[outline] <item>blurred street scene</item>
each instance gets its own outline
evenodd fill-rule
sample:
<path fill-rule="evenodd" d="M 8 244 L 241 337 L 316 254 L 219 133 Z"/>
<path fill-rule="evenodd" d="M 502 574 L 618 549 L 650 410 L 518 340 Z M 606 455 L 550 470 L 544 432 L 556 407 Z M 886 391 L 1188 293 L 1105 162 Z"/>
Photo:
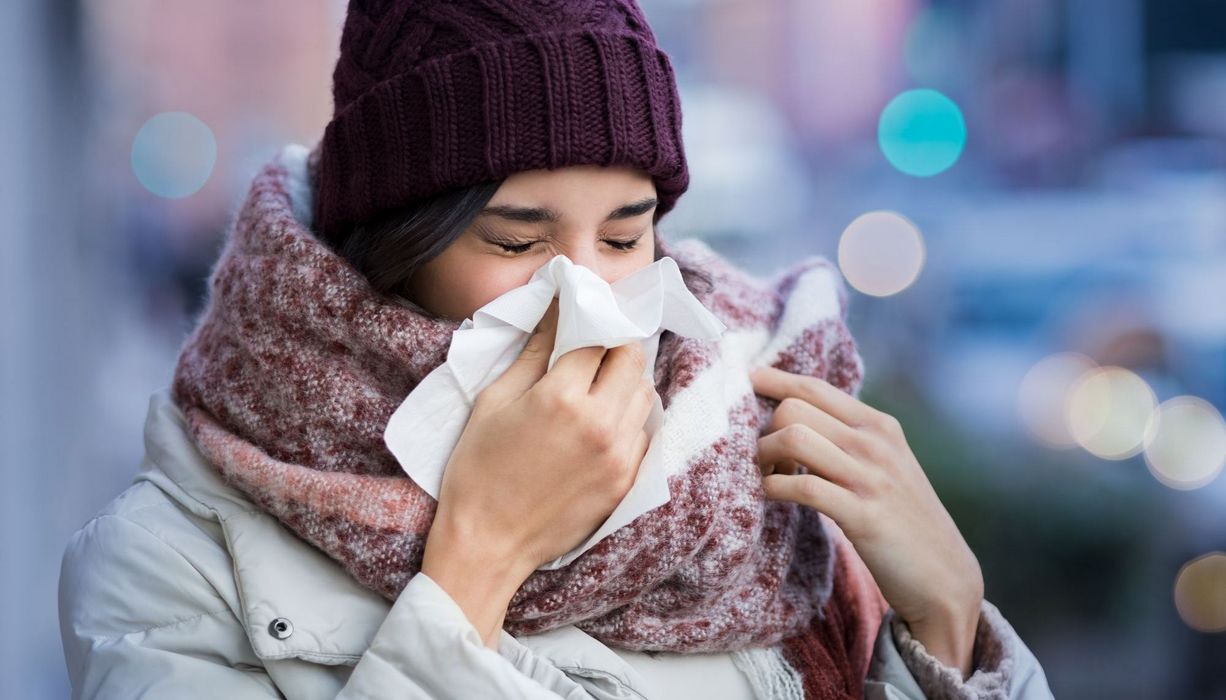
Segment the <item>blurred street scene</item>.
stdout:
<path fill-rule="evenodd" d="M 1226 289 L 1226 3 L 1210 0 L 639 0 L 678 74 L 691 187 L 660 227 L 667 238 L 698 237 L 762 276 L 809 254 L 837 260 L 851 291 L 848 321 L 865 361 L 864 401 L 899 417 L 916 454 L 982 564 L 988 593 L 1042 662 L 1057 698 L 1226 698 Z M 169 383 L 178 348 L 203 300 L 205 277 L 252 175 L 286 142 L 314 145 L 331 115 L 331 81 L 344 13 L 343 0 L 217 0 L 210 2 L 22 0 L 0 4 L 0 69 L 7 89 L 0 115 L 0 205 L 7 216 L 0 266 L 3 350 L 2 446 L 0 696 L 56 699 L 69 695 L 54 604 L 59 558 L 68 536 L 128 484 L 143 452 L 142 430 L 149 394 Z"/>

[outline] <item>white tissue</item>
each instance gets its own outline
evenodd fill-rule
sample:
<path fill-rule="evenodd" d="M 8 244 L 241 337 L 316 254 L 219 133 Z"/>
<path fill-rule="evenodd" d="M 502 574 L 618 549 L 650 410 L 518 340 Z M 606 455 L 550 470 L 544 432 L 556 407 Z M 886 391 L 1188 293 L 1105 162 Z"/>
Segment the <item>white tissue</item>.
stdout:
<path fill-rule="evenodd" d="M 554 348 L 547 365 L 550 370 L 561 355 L 578 348 L 592 346 L 614 347 L 633 341 L 641 342 L 646 360 L 644 377 L 652 381 L 660 334 L 664 329 L 688 337 L 718 339 L 727 328 L 686 288 L 676 261 L 666 256 L 610 285 L 597 274 L 559 254 L 535 271 L 528 283 L 507 292 L 480 308 L 453 333 L 446 361 L 425 377 L 393 413 L 383 435 L 387 446 L 411 479 L 437 500 L 446 464 L 469 418 L 476 395 L 496 380 L 517 358 L 554 297 L 559 297 L 559 314 Z M 599 529 L 572 551 L 538 568 L 555 569 L 564 566 L 612 532 L 671 499 L 658 442 L 652 439 L 631 489 Z M 658 395 L 644 428 L 649 439 L 655 437 L 664 416 Z"/>

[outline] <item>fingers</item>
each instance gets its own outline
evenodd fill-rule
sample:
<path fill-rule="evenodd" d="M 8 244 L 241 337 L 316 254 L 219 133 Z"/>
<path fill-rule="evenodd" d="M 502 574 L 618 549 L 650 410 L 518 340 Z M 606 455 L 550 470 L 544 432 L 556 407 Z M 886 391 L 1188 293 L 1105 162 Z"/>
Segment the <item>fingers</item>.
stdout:
<path fill-rule="evenodd" d="M 640 342 L 634 341 L 608 349 L 604 356 L 595 381 L 591 386 L 591 393 L 612 406 L 624 406 L 638 389 L 639 379 L 644 379 L 645 367 L 645 355 Z"/>
<path fill-rule="evenodd" d="M 497 386 L 499 391 L 506 391 L 513 397 L 517 398 L 534 386 L 546 372 L 549 358 L 553 350 L 556 334 L 558 314 L 558 300 L 555 296 L 517 358 L 495 382 L 491 387 Z"/>
<path fill-rule="evenodd" d="M 602 346 L 589 346 L 570 350 L 559 356 L 552 369 L 550 369 L 542 381 L 552 384 L 560 391 L 568 393 L 587 395 L 590 391 L 594 381 L 601 368 L 602 360 L 606 357 L 607 349 Z M 553 303 L 558 303 L 556 297 Z"/>
<path fill-rule="evenodd" d="M 654 405 L 656 395 L 654 387 L 647 380 L 640 378 L 625 383 L 630 387 L 631 392 L 624 402 L 615 405 L 609 404 L 609 410 L 618 415 L 618 436 L 641 433 Z"/>
<path fill-rule="evenodd" d="M 839 524 L 845 523 L 854 517 L 855 495 L 841 487 L 812 474 L 789 475 L 785 474 L 773 474 L 763 478 L 763 488 L 768 499 L 788 501 L 807 506 L 826 514 Z"/>
<path fill-rule="evenodd" d="M 560 391 L 577 394 L 587 395 L 600 368 L 607 351 L 603 346 L 589 346 L 571 350 L 561 355 L 541 381 L 555 385 Z"/>
<path fill-rule="evenodd" d="M 649 447 L 650 441 L 645 431 L 640 428 L 637 432 L 635 438 L 631 443 L 631 454 L 629 463 L 634 465 L 633 469 L 629 470 L 628 481 L 625 485 L 627 492 L 637 478 L 638 471 L 644 459 Z"/>
<path fill-rule="evenodd" d="M 806 425 L 827 438 L 849 455 L 858 455 L 865 450 L 863 435 L 857 434 L 857 429 L 851 427 L 842 421 L 801 398 L 793 397 L 785 397 L 773 412 L 764 434 L 778 431 L 791 424 L 798 423 Z"/>
<path fill-rule="evenodd" d="M 768 464 L 758 463 L 763 477 L 775 473 L 786 474 L 798 474 L 807 473 L 807 469 L 801 464 L 792 459 L 785 459 L 780 462 Z"/>
<path fill-rule="evenodd" d="M 782 401 L 790 396 L 799 398 L 817 407 L 851 427 L 857 427 L 871 423 L 875 417 L 876 410 L 835 386 L 819 378 L 785 371 L 774 367 L 764 366 L 751 370 L 750 377 L 755 393 Z"/>
<path fill-rule="evenodd" d="M 793 423 L 758 439 L 758 461 L 760 465 L 771 465 L 786 464 L 789 460 L 805 467 L 808 472 L 850 488 L 855 485 L 864 467 L 827 438 L 805 424 Z"/>
<path fill-rule="evenodd" d="M 627 383 L 635 389 L 623 405 L 612 410 L 621 412 L 617 430 L 618 444 L 628 444 L 630 449 L 627 463 L 634 466 L 628 472 L 628 480 L 623 486 L 627 490 L 632 486 L 650 445 L 650 439 L 644 426 L 655 404 L 656 396 L 654 386 L 642 378 Z"/>

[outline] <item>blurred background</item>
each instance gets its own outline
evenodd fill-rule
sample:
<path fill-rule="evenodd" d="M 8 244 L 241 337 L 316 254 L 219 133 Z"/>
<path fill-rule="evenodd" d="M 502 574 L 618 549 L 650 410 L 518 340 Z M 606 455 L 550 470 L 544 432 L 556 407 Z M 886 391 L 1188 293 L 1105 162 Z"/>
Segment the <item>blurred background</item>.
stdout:
<path fill-rule="evenodd" d="M 802 255 L 836 259 L 852 291 L 848 321 L 866 363 L 863 400 L 899 417 L 916 454 L 983 566 L 989 600 L 998 606 L 1042 662 L 1057 698 L 1226 698 L 1226 426 L 1226 2 L 1204 0 L 640 0 L 659 41 L 673 59 L 681 89 L 692 187 L 659 228 L 668 238 L 700 237 L 753 272 L 767 274 Z M 143 451 L 142 430 L 149 394 L 168 383 L 179 347 L 203 301 L 205 277 L 255 170 L 289 141 L 313 146 L 331 115 L 330 85 L 344 14 L 344 1 L 11 0 L 0 4 L 0 210 L 6 215 L 0 269 L 3 352 L 0 431 L 4 486 L 0 491 L 0 697 L 57 698 L 69 695 L 57 623 L 56 589 L 61 552 L 70 534 L 129 484 Z"/>

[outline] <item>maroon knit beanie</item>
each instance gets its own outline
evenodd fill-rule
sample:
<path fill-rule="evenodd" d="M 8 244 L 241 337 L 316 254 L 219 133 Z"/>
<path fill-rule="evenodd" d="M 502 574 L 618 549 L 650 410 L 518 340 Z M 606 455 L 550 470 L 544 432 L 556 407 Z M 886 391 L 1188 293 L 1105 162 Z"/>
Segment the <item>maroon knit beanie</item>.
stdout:
<path fill-rule="evenodd" d="M 350 0 L 333 78 L 334 114 L 315 150 L 317 161 L 315 228 L 322 237 L 337 245 L 352 226 L 445 190 L 501 179 L 519 171 L 581 164 L 628 165 L 652 175 L 657 191 L 656 221 L 671 208 L 688 186 L 688 172 L 682 144 L 680 103 L 670 59 L 658 46 L 642 12 L 633 0 Z"/>

